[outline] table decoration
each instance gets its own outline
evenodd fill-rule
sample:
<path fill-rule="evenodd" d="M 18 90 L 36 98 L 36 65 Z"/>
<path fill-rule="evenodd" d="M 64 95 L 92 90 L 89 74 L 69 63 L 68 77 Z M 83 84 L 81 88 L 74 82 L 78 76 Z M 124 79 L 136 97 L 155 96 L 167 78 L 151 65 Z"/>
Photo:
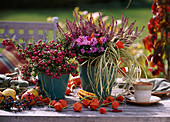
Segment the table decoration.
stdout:
<path fill-rule="evenodd" d="M 135 90 L 134 95 L 136 102 L 149 102 L 150 101 L 151 93 L 153 85 L 152 83 L 144 82 L 135 82 L 134 85 Z"/>
<path fill-rule="evenodd" d="M 77 71 L 77 65 L 79 65 L 72 60 L 76 55 L 74 51 L 72 50 L 67 46 L 71 38 L 69 35 L 64 35 L 60 37 L 59 36 L 57 41 L 56 43 L 53 39 L 52 41 L 40 40 L 36 44 L 33 40 L 32 43 L 26 43 L 24 47 L 23 47 L 16 41 L 12 39 L 4 39 L 2 43 L 2 44 L 6 46 L 9 45 L 13 46 L 17 48 L 21 58 L 27 59 L 27 63 L 21 66 L 22 79 L 29 81 L 33 83 L 36 83 L 39 79 L 40 89 L 43 93 L 43 97 L 47 96 L 51 99 L 60 99 L 64 98 L 66 91 L 69 75 L 70 74 L 72 74 L 72 76 L 76 76 L 78 72 Z M 55 79 L 60 79 L 58 80 Z M 38 75 L 38 79 L 37 78 Z"/>
<path fill-rule="evenodd" d="M 72 37 L 71 43 L 70 45 L 72 49 L 76 52 L 77 59 L 80 65 L 79 70 L 83 89 L 96 94 L 99 98 L 104 98 L 110 95 L 112 90 L 112 87 L 116 85 L 115 79 L 118 72 L 121 75 L 127 77 L 125 87 L 127 83 L 131 84 L 135 81 L 134 78 L 139 78 L 141 74 L 141 70 L 142 68 L 134 56 L 132 51 L 127 48 L 138 38 L 142 31 L 143 27 L 138 33 L 138 28 L 133 29 L 135 22 L 134 22 L 127 26 L 128 22 L 128 18 L 122 15 L 121 19 L 122 23 L 118 29 L 117 23 L 112 17 L 112 22 L 107 28 L 105 22 L 103 22 L 101 16 L 99 20 L 98 19 L 98 24 L 95 24 L 92 15 L 89 19 L 85 19 L 80 14 L 79 19 L 75 12 L 75 21 L 73 22 L 66 20 L 66 28 L 68 32 Z M 58 24 L 59 32 L 61 33 L 63 32 L 61 27 Z M 128 74 L 126 71 L 125 67 L 128 67 Z M 135 72 L 135 70 L 139 70 L 139 72 Z"/>

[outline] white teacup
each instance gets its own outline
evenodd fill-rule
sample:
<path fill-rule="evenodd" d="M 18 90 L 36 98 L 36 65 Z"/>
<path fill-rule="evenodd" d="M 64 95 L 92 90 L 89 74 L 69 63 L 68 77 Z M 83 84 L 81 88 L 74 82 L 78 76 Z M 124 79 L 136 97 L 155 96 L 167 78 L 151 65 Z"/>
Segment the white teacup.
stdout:
<path fill-rule="evenodd" d="M 135 90 L 135 94 L 134 94 L 136 102 L 149 102 L 151 97 L 151 93 L 153 85 L 152 83 L 144 82 L 135 82 L 134 84 Z"/>

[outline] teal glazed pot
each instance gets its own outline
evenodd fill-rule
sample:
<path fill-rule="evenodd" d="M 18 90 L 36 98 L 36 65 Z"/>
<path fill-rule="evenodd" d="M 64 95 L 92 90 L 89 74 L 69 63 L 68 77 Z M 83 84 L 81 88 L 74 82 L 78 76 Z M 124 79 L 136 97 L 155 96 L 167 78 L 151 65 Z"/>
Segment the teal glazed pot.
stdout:
<path fill-rule="evenodd" d="M 45 75 L 47 74 L 40 73 L 38 76 L 39 81 L 40 79 L 39 85 L 40 83 L 40 89 L 42 92 L 43 97 L 47 97 L 47 93 L 49 98 L 50 97 L 52 100 L 57 99 L 55 100 L 60 99 L 64 99 L 65 97 L 66 92 L 68 83 L 69 75 L 67 74 L 62 75 L 60 78 L 61 79 L 55 79 L 57 78 L 52 79 L 51 76 Z"/>
<path fill-rule="evenodd" d="M 112 89 L 115 79 L 117 70 L 115 68 L 114 71 L 113 78 L 110 84 L 107 83 L 107 79 L 103 80 L 102 84 L 104 85 L 101 88 L 100 84 L 96 84 L 95 77 L 94 71 L 94 67 L 91 67 L 91 74 L 90 79 L 91 77 L 92 81 L 90 81 L 87 73 L 87 68 L 82 66 L 81 67 L 80 65 L 79 70 L 81 81 L 81 83 L 83 90 L 94 93 L 95 94 L 99 97 L 105 98 L 106 97 L 110 95 L 111 95 Z M 101 77 L 104 78 L 104 77 L 105 76 Z M 102 93 L 101 91 L 102 88 Z"/>

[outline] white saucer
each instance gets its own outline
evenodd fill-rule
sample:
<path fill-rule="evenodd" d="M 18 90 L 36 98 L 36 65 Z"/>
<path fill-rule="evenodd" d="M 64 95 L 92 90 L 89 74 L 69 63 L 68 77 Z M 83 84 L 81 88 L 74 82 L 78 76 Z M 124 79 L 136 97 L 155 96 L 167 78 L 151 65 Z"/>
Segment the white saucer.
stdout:
<path fill-rule="evenodd" d="M 157 103 L 162 99 L 156 96 L 151 96 L 150 101 L 148 102 L 136 102 L 135 98 L 133 97 L 126 97 L 126 99 L 124 99 L 128 102 L 141 105 L 148 105 L 152 104 Z"/>

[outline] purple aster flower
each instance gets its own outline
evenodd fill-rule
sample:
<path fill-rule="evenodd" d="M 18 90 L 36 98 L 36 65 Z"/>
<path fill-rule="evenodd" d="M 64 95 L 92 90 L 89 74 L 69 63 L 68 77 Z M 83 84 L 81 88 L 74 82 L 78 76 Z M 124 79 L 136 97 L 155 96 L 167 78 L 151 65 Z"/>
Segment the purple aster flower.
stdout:
<path fill-rule="evenodd" d="M 100 34 L 98 34 L 94 33 L 94 36 L 98 36 L 99 38 Z"/>
<path fill-rule="evenodd" d="M 74 42 L 69 45 L 72 47 L 76 46 L 75 45 L 75 42 Z"/>
<path fill-rule="evenodd" d="M 108 40 L 107 39 L 106 37 L 102 37 L 100 38 L 102 43 L 104 43 Z"/>
<path fill-rule="evenodd" d="M 76 42 L 78 46 L 81 46 L 81 39 L 79 38 L 75 40 L 75 44 Z"/>
<path fill-rule="evenodd" d="M 98 42 L 96 38 L 93 38 L 90 40 L 91 46 L 95 46 Z"/>
<path fill-rule="evenodd" d="M 87 37 L 83 36 L 79 36 L 79 38 L 74 41 L 76 42 L 78 46 L 85 45 L 89 45 L 90 44 L 88 40 L 88 37 L 86 36 Z"/>
<path fill-rule="evenodd" d="M 104 52 L 104 48 L 102 47 L 101 46 L 99 52 Z"/>
<path fill-rule="evenodd" d="M 89 42 L 86 36 L 84 39 L 83 37 L 82 45 L 90 45 L 90 40 Z"/>
<path fill-rule="evenodd" d="M 82 54 L 86 52 L 85 51 L 84 49 L 81 49 L 81 52 Z"/>
<path fill-rule="evenodd" d="M 94 53 L 98 51 L 98 48 L 97 47 L 93 47 L 89 49 L 92 51 L 90 52 Z"/>

